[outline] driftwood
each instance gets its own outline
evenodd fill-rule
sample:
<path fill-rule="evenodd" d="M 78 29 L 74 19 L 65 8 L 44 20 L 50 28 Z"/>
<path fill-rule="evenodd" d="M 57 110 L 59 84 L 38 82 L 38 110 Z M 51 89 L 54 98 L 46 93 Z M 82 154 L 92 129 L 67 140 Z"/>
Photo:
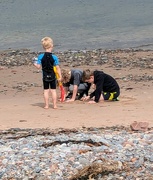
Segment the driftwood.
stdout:
<path fill-rule="evenodd" d="M 43 143 L 42 146 L 46 148 L 50 146 L 60 145 L 61 144 L 66 143 L 64 144 L 72 143 L 77 144 L 84 143 L 89 146 L 91 147 L 95 146 L 99 147 L 97 146 L 101 146 L 104 145 L 109 147 L 109 145 L 105 143 L 101 142 L 95 142 L 90 139 L 88 140 L 83 140 L 79 141 L 75 140 L 59 141 L 55 141 L 50 143 Z"/>
<path fill-rule="evenodd" d="M 123 170 L 129 170 L 128 166 L 126 165 L 128 164 L 124 164 L 118 161 L 109 161 L 104 159 L 103 158 L 101 163 L 94 162 L 90 165 L 89 165 L 78 171 L 78 173 L 70 177 L 69 180 L 95 180 L 94 178 L 100 174 L 103 176 L 108 174 L 111 173 L 115 173 L 119 172 Z"/>

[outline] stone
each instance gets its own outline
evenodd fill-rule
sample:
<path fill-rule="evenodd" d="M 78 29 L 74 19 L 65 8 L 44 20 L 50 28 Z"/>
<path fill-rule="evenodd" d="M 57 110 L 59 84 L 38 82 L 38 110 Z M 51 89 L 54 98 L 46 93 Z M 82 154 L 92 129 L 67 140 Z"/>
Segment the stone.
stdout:
<path fill-rule="evenodd" d="M 149 126 L 149 123 L 147 122 L 138 122 L 137 121 L 133 122 L 130 126 L 131 130 L 136 131 L 147 131 Z"/>

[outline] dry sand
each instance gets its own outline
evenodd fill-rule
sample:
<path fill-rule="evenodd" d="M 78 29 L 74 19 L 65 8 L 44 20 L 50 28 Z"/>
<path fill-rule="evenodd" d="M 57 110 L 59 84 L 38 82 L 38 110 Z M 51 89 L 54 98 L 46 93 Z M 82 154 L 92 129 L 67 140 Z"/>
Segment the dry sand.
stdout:
<path fill-rule="evenodd" d="M 137 68 L 138 67 L 132 68 L 128 67 L 119 69 L 114 68 L 107 64 L 101 66 L 95 67 L 90 66 L 76 67 L 81 69 L 90 68 L 102 70 L 116 78 L 121 88 L 120 101 L 114 102 L 106 102 L 94 104 L 90 104 L 79 101 L 76 101 L 72 103 L 62 103 L 58 102 L 58 109 L 56 110 L 52 109 L 52 104 L 50 104 L 50 108 L 47 110 L 43 109 L 44 104 L 43 95 L 42 83 L 41 78 L 41 72 L 39 72 L 32 66 L 25 66 L 6 68 L 8 67 L 0 67 L 0 129 L 19 128 L 66 128 L 89 127 L 100 127 L 121 125 L 125 126 L 129 126 L 132 122 L 136 121 L 141 122 L 149 122 L 149 127 L 153 127 L 153 80 L 147 81 L 133 81 L 120 78 L 129 74 L 142 76 L 148 74 L 153 75 L 153 69 Z M 150 56 L 153 56 L 153 52 L 150 52 Z M 142 56 L 140 51 L 138 56 Z"/>

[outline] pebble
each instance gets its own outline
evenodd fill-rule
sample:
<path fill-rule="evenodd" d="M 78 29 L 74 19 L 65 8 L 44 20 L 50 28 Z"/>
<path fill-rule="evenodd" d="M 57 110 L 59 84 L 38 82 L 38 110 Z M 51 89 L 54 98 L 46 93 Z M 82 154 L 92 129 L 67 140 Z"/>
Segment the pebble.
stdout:
<path fill-rule="evenodd" d="M 144 68 L 153 69 L 152 56 L 150 55 L 146 55 L 145 58 L 141 57 L 141 56 L 137 58 L 134 59 L 129 56 L 128 57 L 124 56 L 119 57 L 118 54 L 131 54 L 131 56 L 133 56 L 138 52 L 147 52 L 150 50 L 146 50 L 138 49 L 140 50 L 128 49 L 106 50 L 101 49 L 97 49 L 93 50 L 89 50 L 83 51 L 85 50 L 72 51 L 70 50 L 62 52 L 52 52 L 57 55 L 59 59 L 61 64 L 68 67 L 76 67 L 86 65 L 94 66 L 106 64 L 106 63 L 111 65 L 113 67 L 118 68 L 116 69 L 128 67 L 133 68 L 133 67 L 140 68 Z M 20 49 L 16 50 L 9 50 L 1 51 L 0 54 L 0 65 L 2 70 L 4 65 L 5 66 L 10 67 L 15 66 L 32 65 L 34 57 L 37 57 L 40 52 L 31 52 L 30 50 L 26 49 Z M 138 81 L 146 79 L 147 80 L 153 80 L 153 76 L 150 74 L 145 74 L 142 76 L 136 75 L 138 76 L 134 76 L 130 74 L 126 77 L 121 77 L 127 79 L 125 80 L 135 79 Z"/>
<path fill-rule="evenodd" d="M 97 180 L 104 179 L 110 180 L 117 179 L 122 179 L 129 180 L 134 179 L 147 180 L 153 178 L 153 151 L 152 147 L 153 141 L 153 132 L 152 130 L 145 132 L 133 132 L 126 130 L 109 130 L 104 128 L 103 130 L 99 129 L 89 130 L 82 130 L 78 129 L 77 132 L 65 133 L 61 133 L 42 135 L 36 134 L 31 136 L 19 138 L 15 138 L 19 133 L 15 133 L 11 134 L 8 129 L 8 134 L 6 133 L 7 131 L 0 131 L 0 175 L 0 179 L 4 180 L 9 179 L 41 179 L 60 180 L 67 180 L 85 166 L 90 165 L 94 162 L 101 162 L 100 158 L 104 158 L 105 160 L 120 161 L 118 162 L 128 163 L 130 169 L 128 172 L 123 170 L 116 173 L 105 175 L 98 174 Z M 72 141 L 84 141 L 91 140 L 96 143 L 106 143 L 99 146 L 91 146 L 87 143 L 76 143 Z M 46 147 L 43 146 L 44 143 L 52 143 L 56 141 L 62 142 L 58 144 L 53 144 Z M 131 144 L 126 144 L 128 140 Z M 21 131 L 22 135 L 22 130 L 18 129 L 17 131 Z M 31 132 L 32 130 L 28 130 Z M 149 143 L 147 143 L 149 139 Z"/>

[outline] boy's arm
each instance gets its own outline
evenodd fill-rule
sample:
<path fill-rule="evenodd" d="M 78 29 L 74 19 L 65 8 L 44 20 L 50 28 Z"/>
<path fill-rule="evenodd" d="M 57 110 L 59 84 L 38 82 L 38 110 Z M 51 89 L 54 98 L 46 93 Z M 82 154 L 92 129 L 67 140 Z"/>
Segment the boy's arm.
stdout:
<path fill-rule="evenodd" d="M 42 68 L 41 67 L 41 61 L 44 54 L 40 54 L 37 59 L 37 57 L 36 56 L 33 60 L 33 65 L 38 69 Z"/>
<path fill-rule="evenodd" d="M 79 86 L 75 85 L 73 87 L 73 94 L 71 99 L 72 99 L 74 102 L 77 94 L 78 88 L 78 87 Z"/>
<path fill-rule="evenodd" d="M 93 91 L 90 95 L 90 99 L 92 99 L 95 95 L 95 91 Z"/>
<path fill-rule="evenodd" d="M 97 103 L 98 103 L 103 90 L 103 81 L 98 81 L 98 83 L 96 83 L 96 90 L 94 91 L 95 99 L 94 101 Z"/>
<path fill-rule="evenodd" d="M 75 101 L 78 90 L 78 86 L 80 83 L 80 74 L 78 73 L 74 73 L 73 86 L 73 92 L 72 97 L 69 101 L 68 99 L 67 102 L 71 102 Z"/>
<path fill-rule="evenodd" d="M 78 86 L 76 85 L 73 86 L 73 91 L 72 98 L 71 99 L 66 101 L 67 102 L 71 102 L 75 101 L 78 89 Z"/>
<path fill-rule="evenodd" d="M 41 65 L 36 63 L 34 63 L 34 66 L 38 69 L 42 68 L 41 67 Z"/>

